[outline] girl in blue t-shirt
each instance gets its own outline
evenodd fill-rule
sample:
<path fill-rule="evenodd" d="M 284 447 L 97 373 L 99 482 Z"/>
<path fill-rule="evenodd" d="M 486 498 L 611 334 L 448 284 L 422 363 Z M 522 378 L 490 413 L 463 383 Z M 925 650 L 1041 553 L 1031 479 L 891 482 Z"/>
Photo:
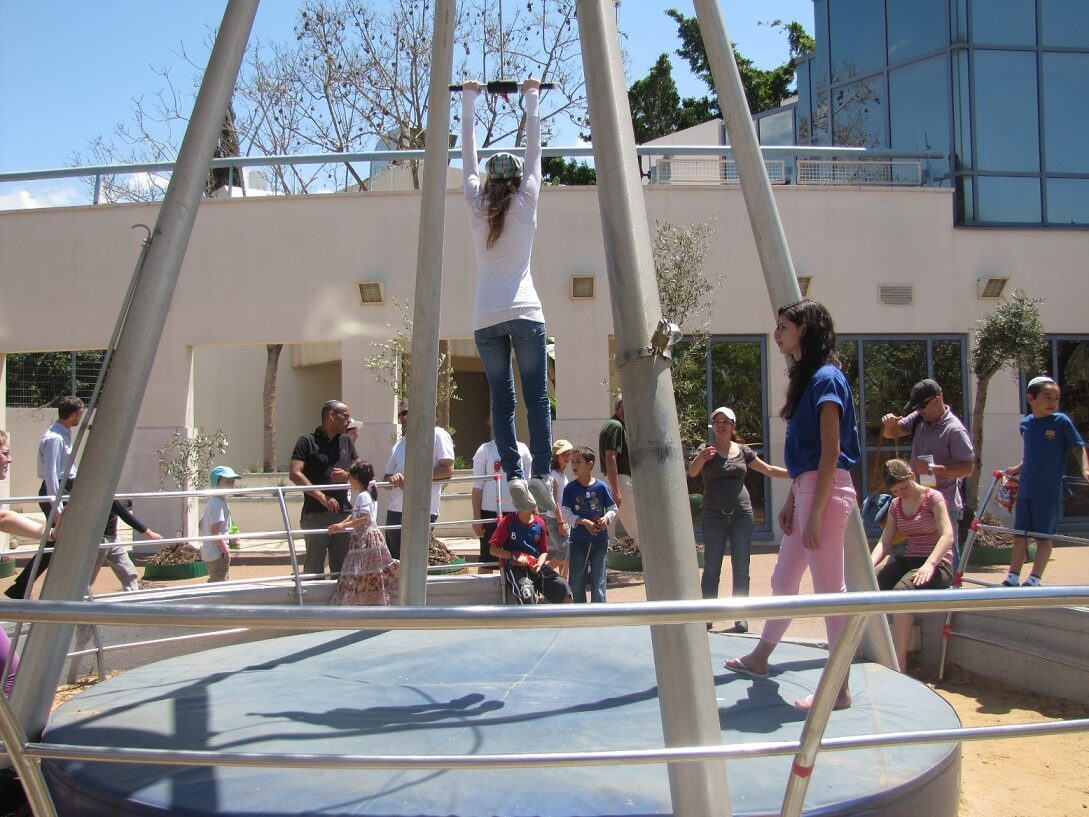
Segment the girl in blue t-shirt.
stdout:
<path fill-rule="evenodd" d="M 784 459 L 792 484 L 778 519 L 784 535 L 771 580 L 773 595 L 796 595 L 806 568 L 810 569 L 815 593 L 845 592 L 844 569 L 844 544 L 846 524 L 856 497 L 849 471 L 859 460 L 859 447 L 852 394 L 836 353 L 834 323 L 825 306 L 807 299 L 780 308 L 774 339 L 780 351 L 788 358 L 788 388 L 780 417 L 787 421 Z M 789 626 L 789 619 L 767 620 L 755 649 L 744 657 L 727 659 L 726 669 L 759 678 L 768 676 L 770 656 Z M 843 616 L 826 617 L 829 649 L 837 642 L 844 625 Z M 834 705 L 838 710 L 851 705 L 846 681 Z M 798 708 L 809 709 L 811 697 L 794 703 Z"/>

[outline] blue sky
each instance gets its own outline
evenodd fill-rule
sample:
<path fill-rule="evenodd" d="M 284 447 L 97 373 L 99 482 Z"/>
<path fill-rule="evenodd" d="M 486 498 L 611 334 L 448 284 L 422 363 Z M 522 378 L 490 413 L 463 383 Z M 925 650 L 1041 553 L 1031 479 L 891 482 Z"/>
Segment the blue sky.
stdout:
<path fill-rule="evenodd" d="M 130 119 L 133 98 L 152 95 L 164 85 L 151 66 L 172 66 L 175 82 L 184 88 L 192 72 L 175 54 L 183 43 L 191 53 L 204 56 L 203 40 L 208 29 L 219 24 L 226 0 L 186 0 L 183 4 L 161 0 L 89 0 L 61 3 L 0 0 L 0 171 L 22 171 L 64 167 L 75 150 L 85 153 L 89 139 L 110 133 L 116 123 Z M 693 16 L 692 4 L 677 0 L 622 0 L 619 19 L 630 61 L 629 81 L 642 77 L 662 52 L 670 52 L 681 95 L 701 95 L 706 91 L 673 53 L 678 45 L 675 25 L 663 12 L 673 7 Z M 763 68 L 781 63 L 787 52 L 785 35 L 762 24 L 775 19 L 799 20 L 812 32 L 812 0 L 720 0 L 729 31 L 740 51 Z M 0 184 L 0 209 L 86 202 L 86 194 L 75 181 Z M 253 36 L 266 40 L 284 40 L 291 37 L 298 4 L 289 0 L 265 0 L 259 8 Z"/>

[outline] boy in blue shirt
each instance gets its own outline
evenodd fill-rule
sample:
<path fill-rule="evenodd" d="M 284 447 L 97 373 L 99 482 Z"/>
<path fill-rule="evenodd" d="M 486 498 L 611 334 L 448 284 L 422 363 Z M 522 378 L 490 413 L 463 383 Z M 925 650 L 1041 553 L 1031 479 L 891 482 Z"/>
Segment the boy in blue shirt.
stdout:
<path fill-rule="evenodd" d="M 1023 462 L 1006 470 L 1006 474 L 1020 474 L 1020 483 L 1014 511 L 1014 530 L 1050 534 L 1056 533 L 1063 495 L 1063 477 L 1068 455 L 1072 449 L 1078 450 L 1079 463 L 1084 478 L 1089 482 L 1089 468 L 1083 439 L 1068 416 L 1058 411 L 1060 388 L 1050 377 L 1035 377 L 1027 386 L 1027 399 L 1032 413 L 1021 421 L 1020 430 L 1024 443 Z M 1026 535 L 1015 535 L 1009 573 L 1001 586 L 1019 586 L 1020 571 L 1027 557 L 1028 540 Z M 1052 540 L 1037 537 L 1037 552 L 1030 575 L 1023 586 L 1039 586 L 1052 550 Z"/>
<path fill-rule="evenodd" d="M 608 527 L 617 512 L 616 504 L 607 484 L 593 477 L 593 468 L 596 458 L 593 450 L 587 447 L 578 447 L 572 452 L 571 465 L 575 478 L 564 489 L 561 504 L 562 517 L 570 525 L 569 566 L 570 584 L 577 592 L 575 603 L 585 603 L 586 571 L 589 563 L 592 602 L 606 602 L 606 563 L 608 544 Z"/>
<path fill-rule="evenodd" d="M 572 599 L 570 587 L 562 577 L 547 565 L 548 533 L 546 522 L 532 508 L 504 514 L 489 542 L 491 554 L 500 560 L 501 575 L 517 604 L 536 604 L 536 593 L 540 593 L 551 603 L 570 603 Z"/>

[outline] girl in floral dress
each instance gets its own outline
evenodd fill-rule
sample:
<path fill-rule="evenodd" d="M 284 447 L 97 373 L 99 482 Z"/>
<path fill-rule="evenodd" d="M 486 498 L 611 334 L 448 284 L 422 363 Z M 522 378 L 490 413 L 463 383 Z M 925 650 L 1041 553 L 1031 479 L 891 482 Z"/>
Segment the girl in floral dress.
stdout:
<path fill-rule="evenodd" d="M 350 547 L 341 569 L 336 588 L 330 600 L 331 605 L 390 605 L 399 597 L 399 561 L 392 557 L 377 523 L 376 489 L 373 483 L 374 471 L 370 464 L 361 460 L 355 460 L 348 471 L 353 498 L 352 516 L 329 527 L 329 534 L 351 531 Z"/>

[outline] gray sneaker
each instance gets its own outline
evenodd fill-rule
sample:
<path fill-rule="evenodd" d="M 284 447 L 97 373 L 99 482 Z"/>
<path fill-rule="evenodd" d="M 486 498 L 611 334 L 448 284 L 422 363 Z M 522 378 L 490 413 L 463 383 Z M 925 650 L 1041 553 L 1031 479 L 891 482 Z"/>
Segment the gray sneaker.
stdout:
<path fill-rule="evenodd" d="M 551 514 L 555 514 L 556 508 L 552 488 L 551 477 L 544 477 L 538 476 L 532 478 L 529 482 L 529 490 L 535 500 L 539 511 L 543 513 Z"/>
<path fill-rule="evenodd" d="M 522 511 L 536 511 L 537 505 L 530 491 L 530 487 L 524 479 L 516 478 L 508 481 L 507 486 L 513 502 L 515 510 Z"/>

